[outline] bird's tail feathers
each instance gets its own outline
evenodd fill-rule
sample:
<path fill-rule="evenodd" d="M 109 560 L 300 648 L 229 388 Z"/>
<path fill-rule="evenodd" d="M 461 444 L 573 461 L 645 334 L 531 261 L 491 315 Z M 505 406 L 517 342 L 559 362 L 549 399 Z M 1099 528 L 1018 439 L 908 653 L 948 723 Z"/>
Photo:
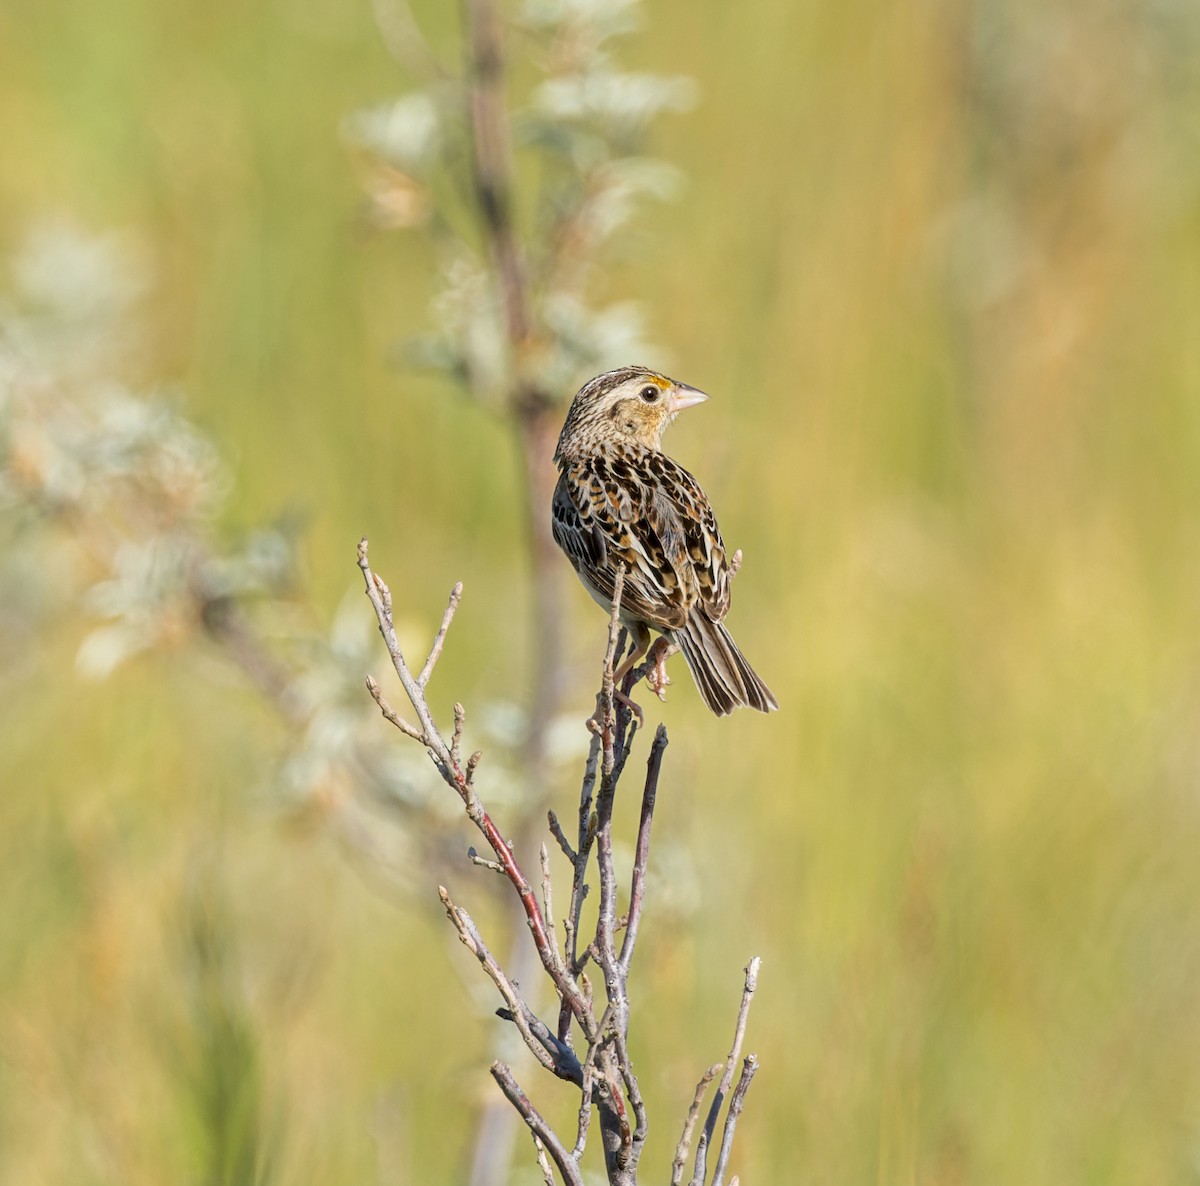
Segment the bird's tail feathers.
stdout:
<path fill-rule="evenodd" d="M 694 609 L 684 626 L 671 632 L 670 637 L 680 648 L 703 698 L 711 710 L 718 716 L 729 715 L 736 707 L 747 706 L 765 712 L 779 708 L 775 697 L 745 659 L 723 623 L 714 621 L 698 609 Z"/>

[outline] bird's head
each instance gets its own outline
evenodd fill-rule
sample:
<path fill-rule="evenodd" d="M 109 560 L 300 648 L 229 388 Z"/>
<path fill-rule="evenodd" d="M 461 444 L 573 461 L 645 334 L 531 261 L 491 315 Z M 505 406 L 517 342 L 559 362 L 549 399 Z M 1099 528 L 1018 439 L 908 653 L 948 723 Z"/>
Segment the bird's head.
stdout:
<path fill-rule="evenodd" d="M 555 454 L 556 461 L 614 439 L 636 443 L 648 449 L 660 450 L 663 431 L 678 413 L 708 399 L 706 394 L 645 367 L 629 366 L 601 374 L 584 385 L 575 396 L 569 409 Z"/>

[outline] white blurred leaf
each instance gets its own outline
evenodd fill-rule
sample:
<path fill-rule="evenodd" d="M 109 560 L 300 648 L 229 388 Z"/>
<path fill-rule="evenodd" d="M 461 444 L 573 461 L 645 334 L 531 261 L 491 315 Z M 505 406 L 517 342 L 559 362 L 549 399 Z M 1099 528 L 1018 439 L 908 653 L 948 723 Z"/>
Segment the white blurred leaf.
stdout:
<path fill-rule="evenodd" d="M 95 628 L 84 638 L 76 655 L 76 669 L 83 678 L 99 681 L 107 678 L 126 660 L 146 649 L 148 644 L 144 636 L 127 623 L 117 622 Z"/>
<path fill-rule="evenodd" d="M 431 96 L 423 92 L 414 92 L 393 101 L 353 113 L 343 121 L 342 134 L 347 141 L 367 150 L 400 169 L 421 174 L 435 158 L 442 144 L 441 117 L 437 104 Z"/>
<path fill-rule="evenodd" d="M 640 127 L 665 111 L 684 112 L 694 105 L 699 91 L 692 79 L 681 76 L 666 76 L 649 73 L 629 73 L 610 71 L 594 71 L 546 80 L 534 93 L 534 106 L 557 119 L 591 119 L 614 125 L 623 130 Z"/>
<path fill-rule="evenodd" d="M 598 40 L 635 30 L 640 24 L 640 0 L 526 0 L 517 19 L 528 28 L 554 31 L 584 25 L 594 31 Z"/>

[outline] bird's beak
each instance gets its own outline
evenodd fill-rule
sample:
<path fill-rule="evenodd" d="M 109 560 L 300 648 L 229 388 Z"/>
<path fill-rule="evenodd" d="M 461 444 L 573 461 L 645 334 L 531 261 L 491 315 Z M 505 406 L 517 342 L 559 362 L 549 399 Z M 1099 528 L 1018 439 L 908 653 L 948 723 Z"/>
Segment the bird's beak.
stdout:
<path fill-rule="evenodd" d="M 676 384 L 668 397 L 667 406 L 669 413 L 673 416 L 681 411 L 699 404 L 709 399 L 707 394 L 689 386 L 681 384 Z"/>

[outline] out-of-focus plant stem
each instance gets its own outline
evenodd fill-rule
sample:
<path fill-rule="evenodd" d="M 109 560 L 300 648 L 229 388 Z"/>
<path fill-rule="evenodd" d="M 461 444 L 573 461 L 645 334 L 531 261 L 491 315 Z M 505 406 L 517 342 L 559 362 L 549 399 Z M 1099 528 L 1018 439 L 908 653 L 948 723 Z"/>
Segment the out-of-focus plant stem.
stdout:
<path fill-rule="evenodd" d="M 522 460 L 525 495 L 524 516 L 529 550 L 532 590 L 532 686 L 523 756 L 531 802 L 516 839 L 520 848 L 530 844 L 548 788 L 546 741 L 548 725 L 557 714 L 563 685 L 562 606 L 561 562 L 550 531 L 549 508 L 556 478 L 551 461 L 555 436 L 555 401 L 531 379 L 527 367 L 534 339 L 525 265 L 513 220 L 512 147 L 505 91 L 505 66 L 502 19 L 493 0 L 464 0 L 463 8 L 467 37 L 466 81 L 473 150 L 472 159 L 476 198 L 500 296 L 514 380 L 507 402 Z M 471 1186 L 497 1186 L 506 1180 L 519 1118 L 505 1100 L 497 1097 L 485 1104 L 478 1126 L 470 1178 Z M 511 908 L 513 938 L 508 963 L 518 983 L 532 984 L 537 970 L 533 948 L 525 940 L 518 905 Z"/>
<path fill-rule="evenodd" d="M 546 783 L 545 744 L 547 726 L 559 709 L 563 655 L 561 562 L 551 536 L 548 511 L 556 477 L 551 460 L 556 433 L 556 402 L 529 372 L 536 346 L 526 268 L 513 219 L 512 143 L 505 91 L 505 63 L 502 20 L 494 0 L 464 0 L 463 10 L 467 36 L 466 86 L 473 146 L 472 161 L 476 198 L 501 301 L 505 331 L 513 368 L 513 383 L 507 401 L 521 453 L 525 483 L 525 517 L 530 553 L 533 593 L 533 686 L 525 750 L 526 765 L 539 799 Z"/>

